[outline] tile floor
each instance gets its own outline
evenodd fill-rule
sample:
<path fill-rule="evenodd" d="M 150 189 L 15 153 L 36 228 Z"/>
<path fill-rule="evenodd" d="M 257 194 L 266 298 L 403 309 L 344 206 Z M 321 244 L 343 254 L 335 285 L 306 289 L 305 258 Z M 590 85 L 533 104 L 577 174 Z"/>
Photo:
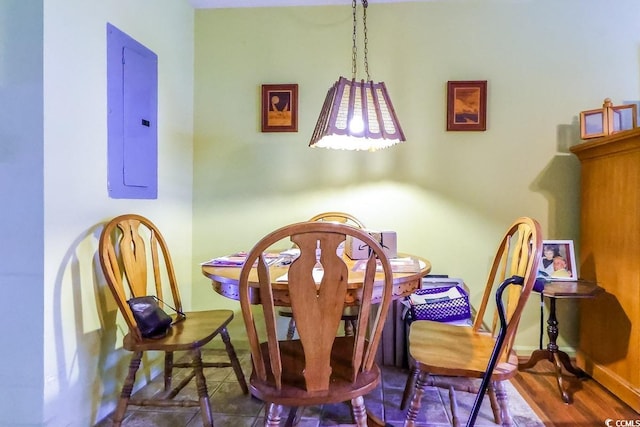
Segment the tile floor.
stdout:
<path fill-rule="evenodd" d="M 259 400 L 247 395 L 243 395 L 231 368 L 220 368 L 205 370 L 207 378 L 213 412 L 215 427 L 262 426 L 264 419 L 264 404 Z M 365 399 L 368 410 L 386 422 L 388 426 L 402 426 L 407 411 L 401 411 L 399 407 L 408 371 L 391 367 L 384 367 L 381 385 Z M 155 408 L 129 406 L 122 427 L 193 427 L 202 425 L 199 408 Z M 419 427 L 451 426 L 447 391 L 433 388 L 428 388 L 423 399 Z M 299 426 L 304 427 L 337 426 L 352 425 L 349 406 L 344 404 L 304 408 Z M 524 403 L 525 408 L 518 408 L 518 402 L 514 402 L 516 407 L 511 409 L 516 427 L 544 426 Z M 473 403 L 474 396 L 467 393 L 457 392 L 460 419 L 465 420 Z M 477 426 L 495 426 L 488 400 L 486 398 L 476 423 Z M 138 396 L 151 396 L 162 388 L 162 380 L 158 378 L 138 392 Z M 203 356 L 205 360 L 225 359 L 226 353 L 222 350 L 205 350 Z M 247 380 L 251 370 L 249 353 L 238 352 Z M 194 380 L 178 395 L 197 399 Z M 95 427 L 111 427 L 110 417 L 95 425 Z M 177 372 L 173 381 L 180 381 Z"/>

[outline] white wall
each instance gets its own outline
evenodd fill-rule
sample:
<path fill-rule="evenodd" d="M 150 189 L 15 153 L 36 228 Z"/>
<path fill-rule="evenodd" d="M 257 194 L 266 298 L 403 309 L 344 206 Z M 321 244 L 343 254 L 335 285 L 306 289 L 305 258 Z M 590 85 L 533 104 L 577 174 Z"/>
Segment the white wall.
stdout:
<path fill-rule="evenodd" d="M 196 262 L 229 252 L 250 248 L 260 236 L 286 223 L 306 219 L 322 210 L 347 210 L 371 227 L 397 230 L 400 249 L 430 258 L 435 271 L 465 278 L 477 304 L 495 248 L 506 227 L 521 214 L 539 219 L 547 239 L 579 239 L 579 163 L 567 147 L 580 142 L 577 119 L 579 111 L 599 107 L 606 96 L 617 102 L 639 99 L 639 34 L 634 30 L 640 20 L 640 2 L 624 0 L 613 5 L 599 0 L 446 1 L 368 5 L 369 63 L 372 79 L 386 83 L 408 140 L 404 145 L 373 153 L 355 153 L 307 148 L 326 90 L 341 75 L 351 75 L 351 8 L 343 6 L 202 10 L 196 12 L 194 203 L 194 293 L 200 307 L 216 304 L 237 308 L 237 304 L 213 294 L 206 279 L 199 277 Z M 488 128 L 486 132 L 446 132 L 445 127 L 446 82 L 450 80 L 488 80 Z M 299 133 L 260 133 L 260 85 L 269 83 L 297 83 L 299 87 Z M 524 354 L 538 346 L 538 298 L 534 298 L 522 323 L 516 344 Z M 576 344 L 575 305 L 560 303 L 561 343 L 567 349 Z M 242 322 L 236 318 L 236 336 L 241 336 Z M 364 76 L 361 63 L 359 78 Z"/>
<path fill-rule="evenodd" d="M 20 423 L 35 425 L 42 418 L 43 314 L 43 225 L 44 206 L 43 195 L 43 160 L 42 21 L 42 1 L 3 0 L 0 4 L 0 240 L 0 292 L 2 296 L 5 325 L 0 333 L 0 337 L 5 345 L 0 364 L 0 425 L 14 426 Z"/>
<path fill-rule="evenodd" d="M 193 65 L 193 9 L 185 2 L 171 0 L 103 1 L 66 0 L 44 3 L 44 252 L 44 410 L 43 425 L 89 426 L 105 416 L 114 408 L 131 354 L 121 349 L 121 341 L 126 328 L 116 317 L 117 310 L 99 270 L 96 253 L 101 224 L 118 213 L 135 212 L 149 217 L 160 227 L 171 248 L 178 276 L 184 280 L 185 305 L 189 307 L 191 268 Z M 159 149 L 159 193 L 157 200 L 114 200 L 108 198 L 106 183 L 107 170 L 106 27 L 108 21 L 158 54 L 159 97 L 158 121 Z M 138 377 L 143 382 L 150 371 L 146 368 Z"/>

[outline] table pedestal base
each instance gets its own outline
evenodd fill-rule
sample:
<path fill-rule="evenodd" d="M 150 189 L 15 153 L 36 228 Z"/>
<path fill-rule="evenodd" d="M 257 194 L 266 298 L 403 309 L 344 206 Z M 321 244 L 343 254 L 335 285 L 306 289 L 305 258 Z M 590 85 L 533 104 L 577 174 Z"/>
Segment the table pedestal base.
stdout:
<path fill-rule="evenodd" d="M 572 374 L 581 379 L 588 377 L 586 373 L 580 369 L 572 365 L 569 356 L 558 348 L 556 341 L 558 336 L 558 323 L 556 315 L 556 297 L 550 297 L 550 308 L 549 317 L 547 323 L 547 330 L 549 341 L 546 349 L 535 350 L 527 362 L 518 365 L 518 370 L 524 370 L 535 366 L 538 361 L 543 360 L 547 360 L 554 364 L 558 388 L 564 402 L 571 403 L 571 398 L 566 391 L 563 384 L 562 371 L 562 367 Z"/>
<path fill-rule="evenodd" d="M 523 370 L 531 368 L 537 364 L 540 360 L 547 360 L 553 364 L 554 364 L 556 377 L 558 388 L 564 402 L 567 403 L 571 403 L 571 398 L 566 391 L 563 384 L 562 370 L 562 366 L 570 373 L 581 379 L 589 377 L 586 373 L 579 368 L 573 366 L 568 355 L 564 352 L 559 350 L 554 351 L 547 349 L 534 350 L 528 361 L 518 365 L 518 370 Z"/>

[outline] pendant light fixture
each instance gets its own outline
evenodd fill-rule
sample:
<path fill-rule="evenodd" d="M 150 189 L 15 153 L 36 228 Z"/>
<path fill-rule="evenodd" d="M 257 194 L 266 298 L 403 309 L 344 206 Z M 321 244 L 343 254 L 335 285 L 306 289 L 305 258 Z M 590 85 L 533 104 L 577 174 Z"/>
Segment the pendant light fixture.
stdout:
<path fill-rule="evenodd" d="M 368 46 L 366 15 L 368 4 L 368 0 L 362 0 L 364 44 L 364 64 L 367 80 L 356 81 L 357 68 L 356 64 L 357 58 L 356 36 L 357 22 L 357 7 L 356 0 L 352 0 L 353 18 L 352 80 L 342 77 L 329 89 L 310 142 L 308 146 L 336 149 L 373 151 L 391 146 L 397 143 L 406 141 L 384 83 L 375 83 L 370 79 L 368 65 Z"/>

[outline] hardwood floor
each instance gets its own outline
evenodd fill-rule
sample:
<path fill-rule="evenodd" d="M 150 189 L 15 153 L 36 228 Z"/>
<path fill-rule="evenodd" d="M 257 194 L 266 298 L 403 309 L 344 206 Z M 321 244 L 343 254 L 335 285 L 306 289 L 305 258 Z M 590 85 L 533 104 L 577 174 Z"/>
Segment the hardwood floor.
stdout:
<path fill-rule="evenodd" d="M 559 394 L 553 365 L 544 359 L 531 369 L 520 372 L 512 382 L 515 387 L 526 400 L 545 424 L 550 427 L 606 426 L 605 420 L 609 419 L 613 420 L 611 426 L 625 426 L 640 425 L 640 415 L 601 386 L 595 381 L 589 378 L 581 380 L 567 373 L 563 377 L 564 384 L 573 400 L 573 404 L 565 404 Z M 618 420 L 633 420 L 628 423 L 614 423 Z"/>

